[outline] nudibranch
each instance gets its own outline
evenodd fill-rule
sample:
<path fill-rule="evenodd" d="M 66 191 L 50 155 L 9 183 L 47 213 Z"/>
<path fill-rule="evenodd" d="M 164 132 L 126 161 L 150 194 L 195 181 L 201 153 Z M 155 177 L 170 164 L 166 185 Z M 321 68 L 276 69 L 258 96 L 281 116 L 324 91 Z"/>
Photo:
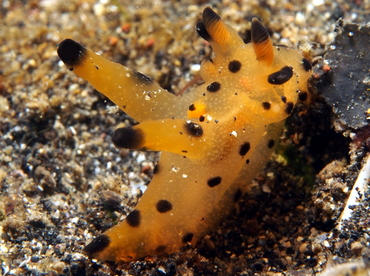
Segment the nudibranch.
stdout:
<path fill-rule="evenodd" d="M 94 239 L 84 250 L 91 258 L 116 261 L 131 261 L 147 256 L 175 252 L 187 244 L 194 244 L 219 223 L 233 208 L 242 195 L 244 189 L 264 166 L 276 145 L 285 118 L 290 114 L 298 99 L 308 98 L 307 82 L 312 70 L 311 63 L 295 50 L 282 46 L 274 46 L 266 29 L 255 17 L 252 21 L 251 34 L 252 42 L 246 45 L 234 29 L 222 21 L 219 15 L 207 6 L 203 13 L 203 20 L 196 25 L 196 30 L 201 37 L 210 43 L 215 55 L 201 62 L 200 74 L 205 83 L 190 92 L 181 96 L 171 94 L 145 75 L 103 58 L 70 39 L 62 41 L 58 49 L 58 55 L 70 70 L 89 82 L 99 91 L 105 95 L 125 112 L 140 123 L 134 126 L 116 129 L 112 139 L 117 147 L 129 149 L 162 151 L 160 161 L 154 170 L 154 177 L 134 210 L 120 223 Z"/>

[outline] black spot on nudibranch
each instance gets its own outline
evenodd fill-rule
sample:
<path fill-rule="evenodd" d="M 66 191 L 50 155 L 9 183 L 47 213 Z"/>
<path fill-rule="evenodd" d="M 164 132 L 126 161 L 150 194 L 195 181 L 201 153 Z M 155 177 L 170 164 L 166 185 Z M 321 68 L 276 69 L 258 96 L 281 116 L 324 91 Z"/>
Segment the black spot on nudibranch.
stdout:
<path fill-rule="evenodd" d="M 141 130 L 130 127 L 126 127 L 128 128 L 117 128 L 113 135 L 112 140 L 116 147 L 131 149 L 138 149 L 142 148 L 143 138 L 143 134 Z"/>
<path fill-rule="evenodd" d="M 235 192 L 234 197 L 234 202 L 240 201 L 238 200 L 241 199 L 242 195 L 242 190 L 239 189 Z"/>
<path fill-rule="evenodd" d="M 154 174 L 158 174 L 160 170 L 159 164 L 157 164 L 154 166 L 153 173 Z"/>
<path fill-rule="evenodd" d="M 63 62 L 69 67 L 70 66 L 72 67 L 77 66 L 81 64 L 84 58 L 86 53 L 86 49 L 80 44 L 71 39 L 64 39 L 60 44 L 57 51 L 58 55 Z M 70 70 L 74 68 L 69 68 Z"/>
<path fill-rule="evenodd" d="M 157 211 L 161 213 L 165 213 L 169 211 L 173 208 L 171 203 L 167 200 L 159 200 L 156 205 L 156 207 Z"/>
<path fill-rule="evenodd" d="M 273 148 L 275 144 L 275 140 L 271 139 L 270 139 L 267 144 L 267 146 L 269 149 Z"/>
<path fill-rule="evenodd" d="M 289 102 L 285 104 L 285 111 L 288 115 L 289 114 L 292 112 L 294 106 L 293 102 Z"/>
<path fill-rule="evenodd" d="M 212 188 L 220 184 L 222 180 L 222 178 L 218 176 L 216 177 L 210 178 L 207 182 L 208 186 Z"/>
<path fill-rule="evenodd" d="M 305 71 L 308 72 L 312 70 L 312 65 L 310 61 L 305 58 L 304 57 L 301 61 L 302 66 Z"/>
<path fill-rule="evenodd" d="M 286 103 L 286 99 L 287 100 L 285 96 L 281 96 L 281 99 L 283 103 Z"/>
<path fill-rule="evenodd" d="M 219 82 L 215 82 L 211 83 L 211 84 L 207 86 L 207 91 L 212 92 L 217 92 L 219 89 L 220 91 L 221 85 Z"/>
<path fill-rule="evenodd" d="M 237 73 L 240 69 L 242 65 L 241 62 L 237 61 L 238 60 L 234 60 L 230 62 L 228 66 L 229 71 L 233 73 Z"/>
<path fill-rule="evenodd" d="M 137 79 L 139 79 L 142 83 L 149 84 L 153 82 L 152 79 L 144 74 L 137 71 L 133 71 L 135 77 L 136 75 Z"/>
<path fill-rule="evenodd" d="M 191 104 L 188 109 L 189 111 L 193 111 L 197 109 L 196 108 L 194 104 Z"/>
<path fill-rule="evenodd" d="M 199 118 L 199 121 L 202 122 L 205 120 L 205 116 L 201 115 Z"/>
<path fill-rule="evenodd" d="M 271 104 L 268 102 L 262 102 L 262 106 L 265 110 L 269 110 L 271 108 Z"/>
<path fill-rule="evenodd" d="M 306 101 L 308 97 L 308 93 L 306 92 L 302 92 L 302 91 L 298 93 L 298 97 L 300 101 Z"/>
<path fill-rule="evenodd" d="M 245 143 L 241 145 L 239 150 L 239 154 L 242 156 L 246 155 L 250 149 L 250 144 L 249 142 L 245 142 Z"/>
<path fill-rule="evenodd" d="M 201 137 L 203 135 L 203 131 L 202 127 L 198 124 L 191 122 L 186 122 L 185 125 L 186 131 L 191 135 L 197 137 Z"/>
<path fill-rule="evenodd" d="M 165 253 L 166 249 L 166 246 L 165 245 L 162 245 L 158 246 L 155 250 L 155 251 L 157 254 L 161 254 Z"/>
<path fill-rule="evenodd" d="M 90 257 L 92 257 L 97 253 L 102 251 L 109 246 L 110 242 L 110 240 L 108 236 L 103 234 L 97 237 L 84 248 L 84 252 Z"/>
<path fill-rule="evenodd" d="M 268 76 L 268 82 L 271 84 L 275 84 L 280 85 L 285 83 L 290 80 L 293 75 L 293 71 L 291 67 L 287 66 L 284 67 L 278 71 L 273 73 Z"/>
<path fill-rule="evenodd" d="M 140 224 L 141 220 L 141 216 L 140 211 L 136 209 L 137 210 L 132 211 L 126 218 L 126 222 L 132 227 L 138 227 Z"/>
<path fill-rule="evenodd" d="M 185 243 L 191 242 L 193 238 L 194 234 L 192 233 L 189 233 L 185 234 L 182 238 L 182 242 Z"/>

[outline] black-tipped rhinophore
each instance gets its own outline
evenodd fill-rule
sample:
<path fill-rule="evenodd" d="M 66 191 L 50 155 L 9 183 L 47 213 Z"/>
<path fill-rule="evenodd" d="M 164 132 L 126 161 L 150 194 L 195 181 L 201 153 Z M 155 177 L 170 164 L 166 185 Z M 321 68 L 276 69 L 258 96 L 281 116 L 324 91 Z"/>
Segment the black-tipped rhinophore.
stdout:
<path fill-rule="evenodd" d="M 207 30 L 210 26 L 216 22 L 220 21 L 221 19 L 219 15 L 213 11 L 210 7 L 206 7 L 203 12 L 203 21 L 200 22 L 196 24 L 196 30 L 201 37 L 207 41 L 211 41 L 212 40 L 212 36 L 211 35 Z"/>
<path fill-rule="evenodd" d="M 73 67 L 80 64 L 83 58 L 86 51 L 86 49 L 80 44 L 71 39 L 64 39 L 60 44 L 57 50 L 58 55 L 63 62 L 67 65 Z"/>
<path fill-rule="evenodd" d="M 220 19 L 222 18 L 209 7 L 206 7 L 203 12 L 203 20 L 204 24 L 206 27 L 210 25 L 214 24 L 214 22 L 222 20 Z"/>
<path fill-rule="evenodd" d="M 258 18 L 253 18 L 252 21 L 252 26 L 251 30 L 252 42 L 253 48 L 256 55 L 257 60 L 263 63 L 268 66 L 271 65 L 274 59 L 274 50 L 272 42 L 270 37 L 266 29 L 257 19 Z"/>
<path fill-rule="evenodd" d="M 140 149 L 142 148 L 143 138 L 143 134 L 141 130 L 130 127 L 126 127 L 128 128 L 117 128 L 113 135 L 112 140 L 116 147 L 131 149 Z"/>
<path fill-rule="evenodd" d="M 196 30 L 200 37 L 201 36 L 204 40 L 209 41 L 213 40 L 212 39 L 210 35 L 205 28 L 204 24 L 202 23 L 204 22 L 198 22 L 196 25 Z"/>
<path fill-rule="evenodd" d="M 265 27 L 259 22 L 257 18 L 253 18 L 252 22 L 251 33 L 252 41 L 257 44 L 262 43 L 269 39 L 269 34 Z"/>

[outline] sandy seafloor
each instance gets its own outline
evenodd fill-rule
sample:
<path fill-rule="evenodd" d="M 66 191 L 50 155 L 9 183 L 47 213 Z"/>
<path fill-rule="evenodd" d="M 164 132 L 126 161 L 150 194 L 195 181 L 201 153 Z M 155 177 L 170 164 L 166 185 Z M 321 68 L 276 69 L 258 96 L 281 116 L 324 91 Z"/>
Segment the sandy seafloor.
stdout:
<path fill-rule="evenodd" d="M 369 21 L 370 4 L 368 0 L 344 1 L 308 0 L 226 1 L 94 1 L 47 0 L 43 1 L 1 1 L 0 13 L 0 274 L 5 275 L 315 275 L 332 268 L 332 275 L 370 275 L 364 268 L 368 266 L 370 240 L 369 231 L 370 227 L 368 181 L 364 180 L 364 189 L 348 220 L 340 224 L 340 216 L 346 205 L 348 197 L 361 169 L 369 156 L 369 131 L 364 126 L 360 139 L 353 127 L 338 124 L 330 107 L 321 97 L 315 83 L 320 82 L 324 63 L 320 57 L 335 36 L 336 22 L 340 17 L 347 21 L 362 24 Z M 189 246 L 174 254 L 149 258 L 135 262 L 118 264 L 89 259 L 81 252 L 87 242 L 124 218 L 135 205 L 142 193 L 139 188 L 149 183 L 157 153 L 117 150 L 110 140 L 114 129 L 120 122 L 134 123 L 128 116 L 114 108 L 114 104 L 93 89 L 90 85 L 67 70 L 56 54 L 57 44 L 65 38 L 72 38 L 106 57 L 151 76 L 164 87 L 174 92 L 185 86 L 197 72 L 198 65 L 211 48 L 193 31 L 205 5 L 210 5 L 248 41 L 251 16 L 258 16 L 271 33 L 274 43 L 303 48 L 315 59 L 316 82 L 312 82 L 313 97 L 310 106 L 298 106 L 286 123 L 279 148 L 233 213 L 194 247 Z M 356 262 L 348 271 L 337 265 L 346 262 Z"/>

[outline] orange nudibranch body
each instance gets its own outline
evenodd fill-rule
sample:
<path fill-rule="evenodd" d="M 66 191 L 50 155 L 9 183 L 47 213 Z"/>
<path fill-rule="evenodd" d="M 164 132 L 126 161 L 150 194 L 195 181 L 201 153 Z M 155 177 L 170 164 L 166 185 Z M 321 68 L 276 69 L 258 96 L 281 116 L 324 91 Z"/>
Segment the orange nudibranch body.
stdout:
<path fill-rule="evenodd" d="M 117 129 L 112 140 L 118 147 L 162 151 L 153 179 L 135 209 L 120 223 L 99 236 L 85 247 L 85 251 L 90 257 L 116 261 L 130 261 L 147 256 L 175 252 L 188 243 L 194 244 L 220 222 L 232 209 L 241 196 L 244 187 L 250 183 L 268 160 L 277 142 L 284 120 L 290 113 L 299 98 L 307 98 L 307 81 L 311 74 L 312 67 L 309 61 L 296 51 L 283 46 L 273 46 L 267 31 L 257 19 L 252 20 L 252 43 L 245 44 L 234 29 L 223 22 L 211 8 L 207 7 L 203 13 L 203 21 L 197 24 L 196 29 L 200 36 L 209 42 L 214 52 L 214 58 L 202 61 L 200 74 L 205 83 L 185 95 L 177 97 L 164 89 L 145 75 L 103 58 L 70 39 L 63 40 L 58 49 L 58 54 L 65 64 L 75 73 L 88 81 L 140 124 L 130 127 Z"/>

